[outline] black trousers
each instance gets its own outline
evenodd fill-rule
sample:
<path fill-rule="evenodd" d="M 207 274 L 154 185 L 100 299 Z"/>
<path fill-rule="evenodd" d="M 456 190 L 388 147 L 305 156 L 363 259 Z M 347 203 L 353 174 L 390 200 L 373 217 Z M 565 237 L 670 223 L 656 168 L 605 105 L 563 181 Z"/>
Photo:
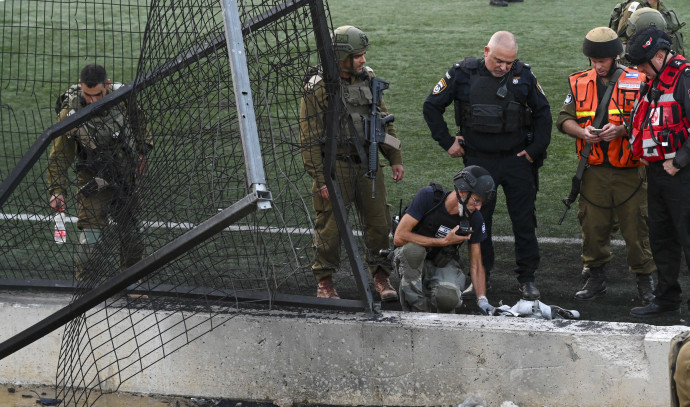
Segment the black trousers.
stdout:
<path fill-rule="evenodd" d="M 534 274 L 539 265 L 540 256 L 536 233 L 536 218 L 535 203 L 537 187 L 531 164 L 525 157 L 519 157 L 513 153 L 504 155 L 488 156 L 466 156 L 464 161 L 466 166 L 473 165 L 478 165 L 489 171 L 492 176 L 497 187 L 500 185 L 506 198 L 507 207 L 515 240 L 515 250 L 517 279 L 520 283 L 533 282 L 535 278 Z M 492 235 L 493 214 L 496 206 L 496 201 L 482 204 L 481 212 L 484 217 L 487 229 L 488 238 L 481 244 L 483 264 L 486 270 L 487 280 L 494 265 L 495 257 Z"/>
<path fill-rule="evenodd" d="M 658 283 L 655 293 L 656 297 L 654 301 L 660 305 L 679 305 L 681 301 L 681 288 L 678 281 L 679 277 L 682 251 L 685 255 L 687 268 L 690 255 L 690 168 L 681 169 L 675 176 L 669 175 L 663 168 L 662 161 L 652 163 L 647 167 L 648 187 L 649 230 L 651 251 L 658 270 Z"/>

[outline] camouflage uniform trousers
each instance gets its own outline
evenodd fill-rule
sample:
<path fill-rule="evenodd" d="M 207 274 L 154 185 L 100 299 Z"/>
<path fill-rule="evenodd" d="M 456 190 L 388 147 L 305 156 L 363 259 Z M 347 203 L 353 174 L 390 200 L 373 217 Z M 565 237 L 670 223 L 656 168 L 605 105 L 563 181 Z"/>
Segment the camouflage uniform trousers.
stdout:
<path fill-rule="evenodd" d="M 465 276 L 458 260 L 452 259 L 443 267 L 437 267 L 432 260 L 427 258 L 426 248 L 415 243 L 409 243 L 395 249 L 394 260 L 394 265 L 400 277 L 400 300 L 403 311 L 432 312 L 450 312 L 461 304 L 461 294 L 465 287 Z"/>
<path fill-rule="evenodd" d="M 138 262 L 143 257 L 144 249 L 144 244 L 141 232 L 141 222 L 137 219 L 138 203 L 137 195 L 127 187 L 106 188 L 92 193 L 83 193 L 83 187 L 93 180 L 93 174 L 83 170 L 77 172 L 77 180 L 79 191 L 76 196 L 77 215 L 78 219 L 77 226 L 81 231 L 80 236 L 80 242 L 75 258 L 76 277 L 80 280 L 87 278 L 96 256 L 95 250 L 102 236 L 102 232 L 111 227 L 110 218 L 117 224 L 117 232 L 119 243 L 119 266 L 123 270 Z"/>
<path fill-rule="evenodd" d="M 606 166 L 591 166 L 584 172 L 581 187 L 581 195 L 578 202 L 578 217 L 582 230 L 583 243 L 582 248 L 582 259 L 586 267 L 599 267 L 611 261 L 613 256 L 610 249 L 610 238 L 617 220 L 623 237 L 626 243 L 627 263 L 631 272 L 637 274 L 650 274 L 656 272 L 656 266 L 652 258 L 648 234 L 647 184 L 644 167 L 624 168 L 617 168 Z M 637 189 L 641 181 L 642 185 Z"/>
<path fill-rule="evenodd" d="M 675 360 L 675 371 L 671 371 L 672 378 L 675 383 L 675 394 L 678 399 L 678 405 L 672 398 L 672 406 L 690 406 L 690 342 L 685 342 L 680 348 Z M 668 362 L 673 362 L 673 359 Z"/>
<path fill-rule="evenodd" d="M 390 260 L 379 254 L 380 249 L 389 249 L 389 237 L 391 229 L 391 220 L 382 170 L 380 165 L 375 179 L 376 191 L 376 197 L 372 200 L 371 195 L 372 180 L 365 176 L 361 165 L 348 160 L 336 160 L 336 175 L 345 207 L 349 214 L 353 203 L 356 207 L 363 229 L 366 247 L 365 259 L 369 273 L 373 275 L 380 271 L 384 272 L 388 276 L 391 272 Z M 312 188 L 313 204 L 316 214 L 313 244 L 315 260 L 312 269 L 317 280 L 331 276 L 340 263 L 340 234 L 332 208 L 331 201 L 322 199 L 318 192 L 321 186 L 315 181 Z M 331 193 L 329 198 L 334 199 L 335 194 Z"/>

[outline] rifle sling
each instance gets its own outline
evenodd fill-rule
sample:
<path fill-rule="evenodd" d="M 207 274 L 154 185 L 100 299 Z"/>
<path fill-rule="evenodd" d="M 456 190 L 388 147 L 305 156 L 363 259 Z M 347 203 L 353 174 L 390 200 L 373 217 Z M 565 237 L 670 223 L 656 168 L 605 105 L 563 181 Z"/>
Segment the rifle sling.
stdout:
<path fill-rule="evenodd" d="M 618 80 L 623 71 L 623 68 L 618 67 L 613 75 L 605 93 L 601 99 L 601 101 L 598 106 L 592 124 L 593 127 L 597 128 L 601 128 L 607 110 L 608 102 L 611 98 L 613 91 Z M 581 156 L 575 176 L 579 180 L 581 180 L 591 151 L 592 143 L 586 143 L 581 152 Z"/>

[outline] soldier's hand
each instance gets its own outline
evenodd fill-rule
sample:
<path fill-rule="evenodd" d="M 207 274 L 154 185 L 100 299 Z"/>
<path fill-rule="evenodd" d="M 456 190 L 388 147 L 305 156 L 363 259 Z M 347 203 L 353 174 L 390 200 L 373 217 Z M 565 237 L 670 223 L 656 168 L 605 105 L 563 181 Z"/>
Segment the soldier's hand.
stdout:
<path fill-rule="evenodd" d="M 584 129 L 584 133 L 582 138 L 588 143 L 597 143 L 601 141 L 602 141 L 602 139 L 600 135 L 600 130 L 595 128 L 592 126 L 588 126 Z M 592 133 L 594 132 L 592 131 L 596 132 L 598 133 Z"/>
<path fill-rule="evenodd" d="M 400 181 L 403 179 L 404 171 L 403 165 L 399 164 L 395 164 L 397 165 L 392 165 L 391 167 L 393 174 L 393 180 L 396 182 Z"/>
<path fill-rule="evenodd" d="M 142 154 L 139 154 L 139 165 L 137 171 L 136 173 L 135 171 L 135 177 L 137 177 L 141 176 L 147 171 L 148 167 L 147 157 Z"/>
<path fill-rule="evenodd" d="M 663 166 L 664 170 L 670 175 L 673 176 L 679 172 L 679 169 L 674 166 L 673 163 L 673 159 L 668 159 L 664 161 Z"/>
<path fill-rule="evenodd" d="M 609 142 L 619 137 L 622 137 L 627 134 L 626 130 L 624 125 L 616 125 L 608 123 L 602 127 L 602 131 L 599 135 L 603 141 Z"/>
<path fill-rule="evenodd" d="M 52 211 L 56 212 L 63 211 L 66 209 L 66 205 L 64 200 L 64 196 L 61 194 L 55 194 L 50 197 L 49 203 Z"/>
<path fill-rule="evenodd" d="M 448 154 L 452 157 L 455 158 L 464 156 L 465 152 L 465 151 L 461 144 L 460 143 L 460 137 L 456 137 L 454 144 L 447 150 Z"/>
<path fill-rule="evenodd" d="M 318 192 L 321 198 L 325 200 L 329 200 L 329 193 L 327 188 L 324 184 L 323 186 L 321 186 Z"/>

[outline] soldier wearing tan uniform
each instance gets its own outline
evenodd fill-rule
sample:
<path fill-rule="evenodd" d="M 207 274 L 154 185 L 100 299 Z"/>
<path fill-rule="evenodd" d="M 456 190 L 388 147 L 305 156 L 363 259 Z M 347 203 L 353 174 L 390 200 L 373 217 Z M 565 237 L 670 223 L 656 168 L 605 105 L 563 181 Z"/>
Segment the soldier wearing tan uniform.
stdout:
<path fill-rule="evenodd" d="M 387 258 L 378 253 L 382 249 L 388 249 L 391 221 L 381 165 L 374 179 L 366 177 L 366 157 L 362 158 L 358 150 L 368 152 L 365 136 L 363 119 L 372 113 L 372 94 L 369 80 L 375 76 L 373 70 L 365 65 L 366 61 L 364 56 L 369 46 L 369 40 L 361 30 L 352 26 L 344 26 L 336 29 L 333 34 L 333 45 L 338 61 L 342 93 L 348 116 L 341 120 L 335 169 L 343 201 L 348 209 L 354 203 L 363 226 L 367 249 L 365 258 L 369 272 L 373 277 L 376 289 L 384 301 L 397 301 L 397 294 L 390 283 L 391 263 Z M 306 170 L 313 179 L 313 205 L 316 213 L 314 241 L 315 259 L 312 270 L 318 282 L 317 296 L 323 298 L 339 298 L 331 276 L 340 263 L 340 237 L 330 200 L 331 192 L 326 188 L 323 163 L 324 156 L 323 147 L 327 137 L 324 120 L 328 105 L 326 88 L 321 76 L 317 74 L 311 77 L 306 84 L 300 108 L 300 138 L 303 163 Z M 404 171 L 401 150 L 380 142 L 380 151 L 389 162 L 396 182 L 402 180 Z M 396 137 L 394 126 L 390 122 L 385 130 L 389 136 Z M 386 114 L 387 110 L 382 100 L 379 112 Z M 372 182 L 375 182 L 375 198 L 371 198 Z"/>
<path fill-rule="evenodd" d="M 137 199 L 135 191 L 135 178 L 143 173 L 146 166 L 146 156 L 152 148 L 152 139 L 146 127 L 143 113 L 123 102 L 98 115 L 79 127 L 55 139 L 49 156 L 47 176 L 51 209 L 55 211 L 65 210 L 67 206 L 65 197 L 69 187 L 68 171 L 74 161 L 77 175 L 76 203 L 78 220 L 76 226 L 80 229 L 79 242 L 75 259 L 76 277 L 80 279 L 88 278 L 88 264 L 96 244 L 100 241 L 102 233 L 112 220 L 120 226 L 120 265 L 123 270 L 142 259 L 144 247 L 140 234 L 140 224 L 136 217 Z M 56 106 L 57 120 L 61 121 L 117 89 L 121 84 L 111 84 L 105 69 L 99 65 L 92 64 L 82 68 L 78 85 L 74 85 L 58 98 Z"/>

